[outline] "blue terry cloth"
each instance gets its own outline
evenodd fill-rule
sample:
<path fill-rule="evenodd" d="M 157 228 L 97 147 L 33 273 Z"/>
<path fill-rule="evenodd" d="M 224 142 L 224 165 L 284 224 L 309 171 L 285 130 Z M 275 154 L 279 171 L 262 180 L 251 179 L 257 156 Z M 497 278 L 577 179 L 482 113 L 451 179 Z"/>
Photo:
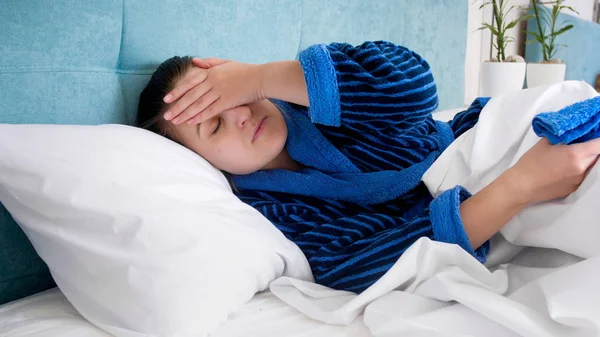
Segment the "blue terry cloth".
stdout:
<path fill-rule="evenodd" d="M 489 241 L 482 245 L 479 249 L 475 250 L 472 248 L 468 238 L 465 233 L 460 214 L 460 204 L 472 195 L 462 185 L 455 188 L 444 192 L 431 202 L 430 209 L 430 219 L 434 228 L 438 228 L 433 237 L 436 241 L 456 243 L 482 263 L 485 263 L 488 254 L 490 250 L 490 246 Z M 460 224 L 458 227 L 456 224 Z"/>
<path fill-rule="evenodd" d="M 310 107 L 305 107 L 276 100 L 272 101 L 283 113 L 288 129 L 286 148 L 290 156 L 306 168 L 296 171 L 277 169 L 260 171 L 247 175 L 232 177 L 239 198 L 259 211 L 305 254 L 317 283 L 337 289 L 361 292 L 381 277 L 415 241 L 422 237 L 458 245 L 483 263 L 489 250 L 489 241 L 476 250 L 471 246 L 460 217 L 460 203 L 470 196 L 460 185 L 445 192 L 434 200 L 421 180 L 424 173 L 448 145 L 459 135 L 474 125 L 488 99 L 479 98 L 466 110 L 456 115 L 450 123 L 436 122 L 431 115 L 438 105 L 436 86 L 429 65 L 417 54 L 403 47 L 382 40 L 355 46 L 338 43 L 311 46 L 300 53 L 299 58 L 306 80 Z"/>
<path fill-rule="evenodd" d="M 538 136 L 548 138 L 551 144 L 569 144 L 580 143 L 600 137 L 600 96 L 599 96 L 575 103 L 556 112 L 551 112 L 538 114 L 532 121 L 533 129 Z"/>
<path fill-rule="evenodd" d="M 264 171 L 259 171 L 250 175 L 234 177 L 234 182 L 239 188 L 288 193 L 307 196 L 340 200 L 366 205 L 379 204 L 393 200 L 413 189 L 419 184 L 425 171 L 429 168 L 442 151 L 438 150 L 431 152 L 419 162 L 402 170 L 388 170 L 369 172 L 361 172 L 351 161 L 332 145 L 310 120 L 306 113 L 294 109 L 290 104 L 280 101 L 276 103 L 285 109 L 288 128 L 287 150 L 293 159 L 311 168 L 293 171 L 279 169 Z M 447 123 L 437 122 L 438 131 L 437 136 L 443 150 L 454 140 L 453 132 Z"/>

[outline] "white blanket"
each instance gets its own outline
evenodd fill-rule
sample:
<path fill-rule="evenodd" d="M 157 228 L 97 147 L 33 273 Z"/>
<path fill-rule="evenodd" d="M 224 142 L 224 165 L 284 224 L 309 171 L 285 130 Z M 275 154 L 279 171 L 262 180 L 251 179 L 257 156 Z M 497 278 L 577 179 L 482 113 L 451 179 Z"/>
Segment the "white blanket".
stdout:
<path fill-rule="evenodd" d="M 456 245 L 435 242 L 422 238 L 414 244 L 380 280 L 360 295 L 335 290 L 295 279 L 281 278 L 272 283 L 271 290 L 276 296 L 310 317 L 332 324 L 347 324 L 362 318 L 374 336 L 600 336 L 600 186 L 598 182 L 600 166 L 595 166 L 577 191 L 566 198 L 530 207 L 511 220 L 492 240 L 492 250 L 485 267 Z M 558 110 L 566 105 L 598 95 L 590 86 L 582 82 L 565 82 L 560 84 L 514 92 L 492 99 L 482 112 L 478 124 L 455 141 L 432 166 L 423 179 L 434 196 L 460 183 L 474 194 L 511 166 L 539 139 L 531 130 L 531 121 L 537 113 Z"/>

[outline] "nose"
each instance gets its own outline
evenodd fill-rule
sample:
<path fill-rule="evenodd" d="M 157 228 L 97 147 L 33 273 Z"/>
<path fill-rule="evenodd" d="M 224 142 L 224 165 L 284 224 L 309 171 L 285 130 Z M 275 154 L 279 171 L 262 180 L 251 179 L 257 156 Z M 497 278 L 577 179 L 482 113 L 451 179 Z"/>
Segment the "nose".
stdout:
<path fill-rule="evenodd" d="M 226 122 L 234 122 L 236 127 L 241 128 L 245 126 L 246 122 L 250 119 L 252 115 L 251 111 L 248 107 L 244 105 L 245 106 L 239 106 L 222 112 L 222 116 Z"/>

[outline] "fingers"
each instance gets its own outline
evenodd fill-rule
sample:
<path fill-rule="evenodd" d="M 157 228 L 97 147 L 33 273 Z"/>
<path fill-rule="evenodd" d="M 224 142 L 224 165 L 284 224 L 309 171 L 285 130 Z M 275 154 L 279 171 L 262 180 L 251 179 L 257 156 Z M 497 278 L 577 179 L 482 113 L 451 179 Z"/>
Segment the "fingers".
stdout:
<path fill-rule="evenodd" d="M 568 153 L 567 161 L 572 162 L 575 169 L 574 172 L 583 179 L 595 165 L 598 160 L 598 157 L 600 153 L 600 138 L 581 143 L 569 145 L 567 145 L 567 155 Z"/>
<path fill-rule="evenodd" d="M 174 124 L 178 124 L 177 121 L 181 121 L 181 114 L 189 109 L 195 103 L 201 100 L 206 93 L 210 91 L 211 88 L 207 85 L 199 85 L 189 91 L 168 109 L 164 116 L 165 120 L 173 120 Z"/>
<path fill-rule="evenodd" d="M 178 86 L 167 94 L 162 100 L 166 103 L 170 103 L 178 99 L 185 94 L 190 90 L 206 80 L 207 76 L 208 75 L 206 71 L 199 71 L 191 75 L 183 80 L 181 82 Z"/>
<path fill-rule="evenodd" d="M 214 109 L 208 112 L 204 111 L 207 107 L 214 103 L 220 97 L 213 92 L 209 91 L 184 110 L 178 117 L 173 120 L 173 123 L 176 125 L 187 122 L 191 118 L 197 116 L 198 123 L 199 123 L 208 119 L 219 113 L 213 113 Z"/>
<path fill-rule="evenodd" d="M 193 64 L 201 68 L 207 69 L 208 68 L 216 66 L 230 61 L 226 60 L 225 60 L 217 58 L 208 58 L 204 59 L 198 58 L 193 58 L 192 60 Z"/>
<path fill-rule="evenodd" d="M 229 109 L 225 104 L 225 102 L 222 98 L 218 98 L 207 108 L 201 113 L 196 115 L 187 122 L 188 124 L 193 125 L 201 123 Z"/>
<path fill-rule="evenodd" d="M 543 137 L 538 143 L 543 143 L 544 146 L 561 147 L 565 148 L 574 156 L 578 158 L 585 157 L 590 157 L 600 155 L 600 138 L 595 139 L 580 143 L 566 145 L 564 144 L 551 145 L 547 138 Z"/>
<path fill-rule="evenodd" d="M 600 153 L 600 138 L 595 138 L 597 139 L 590 140 L 583 143 L 575 144 L 572 146 L 580 148 L 578 150 L 583 152 L 584 155 L 588 156 L 592 156 L 599 155 Z"/>
<path fill-rule="evenodd" d="M 587 176 L 592 169 L 593 169 L 597 162 L 599 158 L 600 157 L 596 156 L 589 165 L 586 171 L 585 172 L 584 177 L 588 177 Z"/>

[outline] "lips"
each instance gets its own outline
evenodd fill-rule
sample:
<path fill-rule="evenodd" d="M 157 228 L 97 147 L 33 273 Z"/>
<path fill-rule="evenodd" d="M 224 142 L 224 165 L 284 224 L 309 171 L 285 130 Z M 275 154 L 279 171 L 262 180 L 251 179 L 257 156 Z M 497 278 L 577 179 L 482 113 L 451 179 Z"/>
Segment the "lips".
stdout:
<path fill-rule="evenodd" d="M 264 125 L 265 123 L 266 117 L 259 122 L 254 132 L 253 138 L 252 140 L 253 142 L 260 137 L 264 129 Z"/>

